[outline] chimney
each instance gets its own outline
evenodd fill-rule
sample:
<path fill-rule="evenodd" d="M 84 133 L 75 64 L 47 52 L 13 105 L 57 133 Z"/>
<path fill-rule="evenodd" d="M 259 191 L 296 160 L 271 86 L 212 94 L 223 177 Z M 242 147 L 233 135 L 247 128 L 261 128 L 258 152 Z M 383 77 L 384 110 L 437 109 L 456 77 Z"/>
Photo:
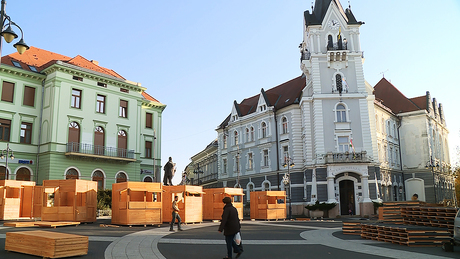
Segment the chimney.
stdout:
<path fill-rule="evenodd" d="M 99 62 L 95 60 L 91 60 L 92 63 L 96 65 L 99 65 Z"/>

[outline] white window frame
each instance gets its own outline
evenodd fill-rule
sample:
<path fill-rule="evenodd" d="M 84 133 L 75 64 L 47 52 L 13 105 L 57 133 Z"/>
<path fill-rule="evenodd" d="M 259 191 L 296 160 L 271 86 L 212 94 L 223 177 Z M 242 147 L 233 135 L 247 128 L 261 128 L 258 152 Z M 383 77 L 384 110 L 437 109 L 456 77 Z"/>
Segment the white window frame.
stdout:
<path fill-rule="evenodd" d="M 288 121 L 287 117 L 283 116 L 281 122 L 281 130 L 282 134 L 287 134 L 289 132 L 288 129 Z"/>

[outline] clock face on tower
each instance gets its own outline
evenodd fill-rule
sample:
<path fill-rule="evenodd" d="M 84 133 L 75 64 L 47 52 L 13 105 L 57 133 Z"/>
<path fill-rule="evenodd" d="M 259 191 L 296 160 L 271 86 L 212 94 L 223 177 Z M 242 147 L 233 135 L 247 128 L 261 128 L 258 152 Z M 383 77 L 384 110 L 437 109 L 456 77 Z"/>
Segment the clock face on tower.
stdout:
<path fill-rule="evenodd" d="M 331 20 L 328 22 L 328 26 L 332 29 L 338 29 L 340 26 L 339 22 L 336 20 Z"/>

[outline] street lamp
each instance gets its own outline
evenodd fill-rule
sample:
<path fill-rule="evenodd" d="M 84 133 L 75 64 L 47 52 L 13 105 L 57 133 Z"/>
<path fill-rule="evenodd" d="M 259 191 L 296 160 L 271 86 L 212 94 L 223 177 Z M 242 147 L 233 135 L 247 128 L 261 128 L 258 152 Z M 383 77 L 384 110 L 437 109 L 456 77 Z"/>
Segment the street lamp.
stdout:
<path fill-rule="evenodd" d="M 9 143 L 7 143 L 7 148 L 1 151 L 0 159 L 5 159 L 5 180 L 9 179 L 8 178 L 8 158 L 9 156 L 12 161 L 14 158 L 13 149 L 12 151 L 9 147 Z"/>
<path fill-rule="evenodd" d="M 435 203 L 439 202 L 437 201 L 437 197 L 438 198 L 436 193 L 438 188 L 436 182 L 437 174 L 435 178 L 435 168 L 438 168 L 439 166 L 439 164 L 437 163 L 435 163 L 434 159 L 431 157 L 429 161 L 427 162 L 426 167 L 428 170 L 429 168 L 432 174 L 433 182 L 433 188 Z"/>
<path fill-rule="evenodd" d="M 293 167 L 295 165 L 292 159 L 288 156 L 285 157 L 285 162 L 283 165 L 283 167 L 287 167 L 288 168 L 288 172 L 284 174 L 283 179 L 283 183 L 286 185 L 284 186 L 289 185 L 289 217 L 287 218 L 291 219 L 292 218 L 292 214 L 291 199 L 292 198 L 291 191 L 292 190 L 291 187 L 290 168 Z"/>
<path fill-rule="evenodd" d="M 17 24 L 13 22 L 9 16 L 5 13 L 6 0 L 1 0 L 0 20 L 1 24 L 0 43 L 0 57 L 1 55 L 1 45 L 2 47 L 1 37 L 3 37 L 7 43 L 11 43 L 14 39 L 18 38 L 18 35 L 13 31 L 11 27 L 13 25 L 20 29 L 21 34 L 21 38 L 18 42 L 13 45 L 17 50 L 19 54 L 23 54 L 25 51 L 29 49 L 29 46 L 24 42 L 23 38 L 24 34 L 21 28 Z"/>
<path fill-rule="evenodd" d="M 197 166 L 194 171 L 194 174 L 198 176 L 197 185 L 200 185 L 200 179 L 199 181 L 200 174 L 201 174 L 205 173 L 200 169 L 199 163 L 197 163 Z"/>

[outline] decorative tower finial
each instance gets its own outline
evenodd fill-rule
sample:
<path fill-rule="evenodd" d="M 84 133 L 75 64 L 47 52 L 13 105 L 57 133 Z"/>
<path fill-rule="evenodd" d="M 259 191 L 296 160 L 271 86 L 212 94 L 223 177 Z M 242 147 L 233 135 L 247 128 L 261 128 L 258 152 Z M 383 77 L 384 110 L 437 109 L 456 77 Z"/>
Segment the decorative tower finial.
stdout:
<path fill-rule="evenodd" d="M 348 1 L 349 5 L 349 9 L 351 10 L 351 7 L 350 0 Z"/>
<path fill-rule="evenodd" d="M 313 14 L 314 5 L 313 7 L 313 0 L 311 3 L 311 8 Z"/>

